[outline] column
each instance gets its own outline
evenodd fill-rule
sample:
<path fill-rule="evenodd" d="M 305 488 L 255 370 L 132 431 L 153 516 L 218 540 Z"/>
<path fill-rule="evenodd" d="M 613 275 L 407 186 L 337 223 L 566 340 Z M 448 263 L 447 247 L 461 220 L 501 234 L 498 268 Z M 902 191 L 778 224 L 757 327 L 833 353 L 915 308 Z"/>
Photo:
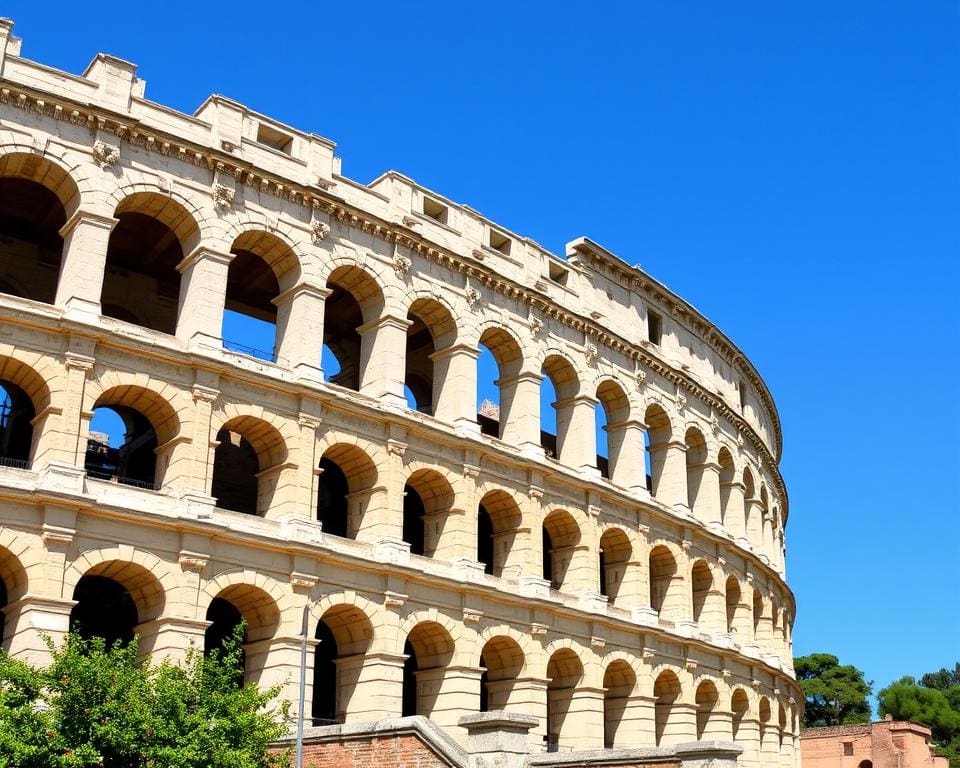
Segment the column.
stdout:
<path fill-rule="evenodd" d="M 582 686 L 574 689 L 570 695 L 568 708 L 564 720 L 559 742 L 561 749 L 586 750 L 598 750 L 604 748 L 604 689 Z"/>
<path fill-rule="evenodd" d="M 50 651 L 42 637 L 49 636 L 56 647 L 60 647 L 69 628 L 69 618 L 76 601 L 53 597 L 43 597 L 28 595 L 3 607 L 6 623 L 5 638 L 8 643 L 8 651 L 11 657 L 17 658 L 37 667 L 49 666 L 51 660 Z"/>
<path fill-rule="evenodd" d="M 215 434 L 212 429 L 212 412 L 213 404 L 219 396 L 219 391 L 210 386 L 213 382 L 195 383 L 192 388 L 193 407 L 192 422 L 192 455 L 191 459 L 192 469 L 188 476 L 189 480 L 185 485 L 196 493 L 209 496 L 212 488 L 213 459 Z"/>
<path fill-rule="evenodd" d="M 744 715 L 737 728 L 737 732 L 734 737 L 734 741 L 743 747 L 744 751 L 739 759 L 739 763 L 746 768 L 757 768 L 761 765 L 760 760 L 760 747 L 761 731 L 759 720 L 749 713 Z"/>
<path fill-rule="evenodd" d="M 607 434 L 610 481 L 615 485 L 629 489 L 634 494 L 647 495 L 646 482 L 644 435 L 645 426 L 641 421 L 629 420 L 616 424 L 608 424 L 605 428 Z"/>
<path fill-rule="evenodd" d="M 273 300 L 277 310 L 277 351 L 278 363 L 295 371 L 303 377 L 317 381 L 323 381 L 321 362 L 323 344 L 325 300 L 333 291 L 307 283 L 301 283 L 284 291 Z"/>
<path fill-rule="evenodd" d="M 500 410 L 501 435 L 503 440 L 511 445 L 519 447 L 522 451 L 542 456 L 543 452 L 540 441 L 540 387 L 543 377 L 541 373 L 528 371 L 511 378 L 502 378 L 497 381 L 501 393 Z"/>
<path fill-rule="evenodd" d="M 412 323 L 407 318 L 385 315 L 360 326 L 357 330 L 361 336 L 360 369 L 360 392 L 378 399 L 383 399 L 395 405 L 405 405 L 406 399 L 404 393 L 406 338 L 407 330 Z"/>
<path fill-rule="evenodd" d="M 428 547 L 433 544 L 432 556 L 437 559 L 448 561 L 462 560 L 477 561 L 477 524 L 479 503 L 476 479 L 478 468 L 466 465 L 454 488 L 454 500 L 450 509 L 427 515 L 425 519 Z M 439 532 L 435 537 L 430 531 L 439 523 Z"/>
<path fill-rule="evenodd" d="M 215 250 L 204 246 L 198 246 L 176 266 L 181 278 L 176 336 L 181 342 L 188 343 L 193 342 L 216 348 L 222 347 L 222 328 L 229 266 L 234 258 L 234 254 Z"/>
<path fill-rule="evenodd" d="M 719 477 L 719 464 L 709 461 L 697 467 L 693 468 L 699 472 L 699 486 L 696 490 L 695 501 L 693 512 L 695 517 L 706 525 L 719 525 L 721 521 L 721 510 L 720 506 L 721 496 Z"/>
<path fill-rule="evenodd" d="M 92 413 L 84 412 L 85 388 L 87 377 L 94 364 L 94 348 L 83 345 L 83 352 L 68 351 L 65 356 L 65 365 L 67 372 L 63 413 L 60 421 L 62 430 L 62 456 L 65 461 L 83 470 L 85 462 L 86 442 Z"/>
<path fill-rule="evenodd" d="M 723 526 L 732 537 L 741 538 L 745 536 L 745 510 L 744 487 L 742 481 L 736 480 L 729 482 L 720 483 L 721 506 Z"/>
<path fill-rule="evenodd" d="M 278 700 L 299 701 L 299 668 L 301 656 L 302 641 L 301 637 L 291 637 L 287 636 L 251 642 L 244 645 L 245 657 L 245 682 L 254 682 L 261 689 L 277 686 L 281 689 Z"/>
<path fill-rule="evenodd" d="M 686 446 L 683 441 L 672 441 L 650 446 L 651 461 L 653 473 L 653 497 L 667 506 L 688 513 L 686 471 Z"/>
<path fill-rule="evenodd" d="M 138 650 L 142 656 L 150 655 L 156 664 L 165 659 L 176 665 L 183 662 L 191 645 L 197 653 L 203 654 L 206 629 L 211 625 L 211 621 L 174 617 L 162 617 L 136 625 L 135 632 L 140 638 Z"/>
<path fill-rule="evenodd" d="M 450 666 L 419 671 L 416 674 L 418 701 L 433 703 L 424 713 L 447 733 L 461 738 L 465 735 L 458 724 L 461 717 L 477 711 L 480 692 L 482 670 L 478 667 Z"/>
<path fill-rule="evenodd" d="M 526 678 L 518 678 L 513 681 L 503 681 L 502 685 L 510 687 L 503 710 L 531 716 L 537 718 L 539 723 L 531 732 L 531 743 L 536 746 L 542 745 L 546 732 L 547 694 L 548 680 L 540 678 L 530 677 Z M 491 701 L 496 700 L 494 696 L 495 689 L 491 687 Z"/>
<path fill-rule="evenodd" d="M 622 707 L 622 712 L 616 722 L 607 721 L 606 730 L 614 748 L 647 747 L 655 745 L 655 733 L 654 716 L 655 698 L 650 696 L 634 695 L 605 703 L 605 716 L 615 714 L 609 711 L 611 706 Z"/>
<path fill-rule="evenodd" d="M 742 645 L 751 643 L 753 636 L 753 625 L 751 613 L 751 605 L 747 602 L 748 594 L 748 590 L 741 586 L 739 603 L 735 606 L 732 624 L 730 631 L 734 641 Z"/>
<path fill-rule="evenodd" d="M 751 548 L 758 552 L 761 552 L 762 542 L 762 506 L 759 498 L 754 498 L 746 500 L 746 538 Z"/>
<path fill-rule="evenodd" d="M 595 477 L 599 477 L 596 458 L 596 436 L 595 409 L 598 402 L 596 398 L 584 394 L 567 400 L 559 401 L 555 404 L 557 415 L 557 456 L 560 462 L 577 470 Z"/>
<path fill-rule="evenodd" d="M 696 740 L 696 720 L 697 708 L 695 704 L 679 701 L 675 701 L 671 703 L 656 703 L 657 719 L 664 722 L 663 732 L 660 737 L 658 746 L 674 746 L 679 744 Z"/>
<path fill-rule="evenodd" d="M 72 312 L 96 316 L 100 314 L 100 304 L 107 251 L 111 232 L 119 220 L 113 217 L 89 211 L 77 210 L 60 230 L 60 234 L 64 241 L 61 266 L 56 295 L 55 304 Z"/>
<path fill-rule="evenodd" d="M 755 640 L 756 644 L 766 653 L 772 652 L 772 602 L 768 597 L 763 596 L 761 602 L 762 607 L 759 619 L 756 623 Z"/>
<path fill-rule="evenodd" d="M 760 554 L 766 557 L 768 563 L 773 563 L 773 515 L 764 509 L 762 516 L 762 537 Z"/>
<path fill-rule="evenodd" d="M 371 722 L 390 717 L 398 717 L 402 710 L 402 688 L 404 655 L 381 653 L 368 653 L 336 659 L 338 694 L 338 713 L 345 723 Z"/>
<path fill-rule="evenodd" d="M 711 711 L 707 717 L 704 729 L 700 740 L 707 741 L 732 741 L 732 721 L 733 715 L 732 711 L 726 709 L 720 708 L 719 705 Z"/>
<path fill-rule="evenodd" d="M 725 594 L 723 588 L 722 573 L 712 572 L 711 584 L 706 596 L 699 623 L 701 631 L 716 633 L 725 633 L 727 630 Z"/>
<path fill-rule="evenodd" d="M 438 419 L 479 434 L 479 426 L 476 421 L 477 369 L 479 349 L 458 343 L 433 353 L 430 357 L 433 362 L 433 390 L 435 394 L 434 416 Z"/>

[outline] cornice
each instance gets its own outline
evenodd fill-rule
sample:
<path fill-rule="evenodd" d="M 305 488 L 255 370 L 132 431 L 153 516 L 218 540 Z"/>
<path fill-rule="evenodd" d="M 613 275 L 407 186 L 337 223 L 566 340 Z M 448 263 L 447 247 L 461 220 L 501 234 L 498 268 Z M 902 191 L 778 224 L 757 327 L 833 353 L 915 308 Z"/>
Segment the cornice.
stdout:
<path fill-rule="evenodd" d="M 489 267 L 437 244 L 403 223 L 386 221 L 358 208 L 331 193 L 336 181 L 320 179 L 316 188 L 262 170 L 229 154 L 185 140 L 144 124 L 138 118 L 120 114 L 100 105 L 85 104 L 49 94 L 0 77 L 0 102 L 78 125 L 86 125 L 92 132 L 106 131 L 131 144 L 188 162 L 216 173 L 231 175 L 239 182 L 285 201 L 315 210 L 389 243 L 394 243 L 453 271 L 460 272 L 504 296 L 523 303 L 557 322 L 584 333 L 613 350 L 646 366 L 716 409 L 750 439 L 774 480 L 783 504 L 784 519 L 788 516 L 788 495 L 778 467 L 782 438 L 776 407 L 762 379 L 747 359 L 727 338 L 692 307 L 645 274 L 624 264 L 620 272 L 636 286 L 656 295 L 674 312 L 698 323 L 704 338 L 718 354 L 747 375 L 756 387 L 770 415 L 775 434 L 776 454 L 771 451 L 749 423 L 718 395 L 702 386 L 691 377 L 669 365 L 643 346 L 631 342 L 594 321 L 560 306 L 543 293 L 516 283 L 490 271 Z M 591 258 L 611 269 L 612 261 L 597 254 Z"/>

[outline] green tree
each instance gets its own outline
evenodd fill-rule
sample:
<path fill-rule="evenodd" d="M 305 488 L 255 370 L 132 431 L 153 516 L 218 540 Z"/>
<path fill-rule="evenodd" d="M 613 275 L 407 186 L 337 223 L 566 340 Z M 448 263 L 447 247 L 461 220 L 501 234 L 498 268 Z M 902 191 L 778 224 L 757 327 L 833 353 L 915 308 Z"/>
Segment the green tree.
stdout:
<path fill-rule="evenodd" d="M 914 721 L 930 728 L 938 753 L 947 757 L 952 768 L 960 768 L 960 684 L 954 683 L 956 673 L 944 669 L 924 676 L 919 684 L 913 677 L 904 677 L 881 690 L 878 696 L 879 710 L 882 715 L 890 715 L 896 719 Z"/>
<path fill-rule="evenodd" d="M 803 689 L 806 701 L 802 727 L 813 727 L 853 724 L 869 722 L 871 714 L 868 698 L 872 691 L 872 683 L 864 680 L 863 672 L 851 665 L 840 665 L 837 657 L 829 654 L 817 653 L 797 658 L 794 665 L 797 678 Z"/>
<path fill-rule="evenodd" d="M 105 648 L 102 639 L 86 640 L 71 634 L 61 648 L 53 650 L 53 663 L 46 669 L 35 669 L 0 652 L 0 768 L 271 768 L 289 765 L 289 754 L 272 754 L 267 747 L 286 732 L 287 706 L 274 703 L 279 690 L 259 691 L 254 684 L 242 685 L 241 649 L 243 633 L 241 626 L 219 654 L 190 653 L 182 666 L 165 662 L 155 666 L 138 657 L 137 642 Z"/>

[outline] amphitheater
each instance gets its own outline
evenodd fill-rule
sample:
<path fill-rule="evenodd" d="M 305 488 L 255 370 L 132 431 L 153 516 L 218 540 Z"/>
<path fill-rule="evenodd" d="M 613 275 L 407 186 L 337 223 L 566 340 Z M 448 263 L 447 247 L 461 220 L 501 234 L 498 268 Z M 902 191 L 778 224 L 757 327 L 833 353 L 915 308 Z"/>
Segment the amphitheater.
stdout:
<path fill-rule="evenodd" d="M 302 617 L 309 621 L 305 716 L 308 742 L 326 765 L 346 764 L 349 750 L 392 744 L 394 764 L 489 765 L 799 765 L 796 743 L 802 695 L 792 673 L 791 630 L 796 605 L 785 580 L 786 491 L 778 469 L 782 436 L 772 397 L 752 364 L 718 328 L 655 279 L 583 237 L 568 244 L 563 258 L 393 171 L 363 185 L 343 176 L 333 145 L 214 94 L 191 116 L 149 101 L 133 64 L 99 53 L 80 77 L 23 58 L 11 21 L 0 21 L 0 473 L 0 598 L 3 648 L 39 664 L 49 657 L 43 635 L 59 638 L 71 627 L 112 640 L 138 636 L 145 652 L 177 659 L 190 647 L 213 649 L 242 618 L 246 622 L 245 677 L 298 702 Z M 272 330 L 276 345 L 265 353 L 225 337 L 246 318 Z M 97 433 L 97 415 L 108 409 L 124 424 L 118 446 Z M 477 411 L 485 376 L 491 401 Z"/>

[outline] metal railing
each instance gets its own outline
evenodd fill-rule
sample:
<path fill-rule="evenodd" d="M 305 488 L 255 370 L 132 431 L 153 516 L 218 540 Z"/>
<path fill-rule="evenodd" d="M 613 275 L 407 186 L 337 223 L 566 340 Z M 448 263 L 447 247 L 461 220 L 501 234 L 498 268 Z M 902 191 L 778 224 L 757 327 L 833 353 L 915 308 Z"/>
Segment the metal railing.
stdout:
<path fill-rule="evenodd" d="M 19 469 L 30 469 L 31 464 L 29 460 L 6 457 L 0 456 L 0 466 L 9 467 Z"/>
<path fill-rule="evenodd" d="M 275 364 L 279 361 L 275 351 L 269 352 L 228 339 L 223 339 L 223 347 L 227 350 Z"/>

